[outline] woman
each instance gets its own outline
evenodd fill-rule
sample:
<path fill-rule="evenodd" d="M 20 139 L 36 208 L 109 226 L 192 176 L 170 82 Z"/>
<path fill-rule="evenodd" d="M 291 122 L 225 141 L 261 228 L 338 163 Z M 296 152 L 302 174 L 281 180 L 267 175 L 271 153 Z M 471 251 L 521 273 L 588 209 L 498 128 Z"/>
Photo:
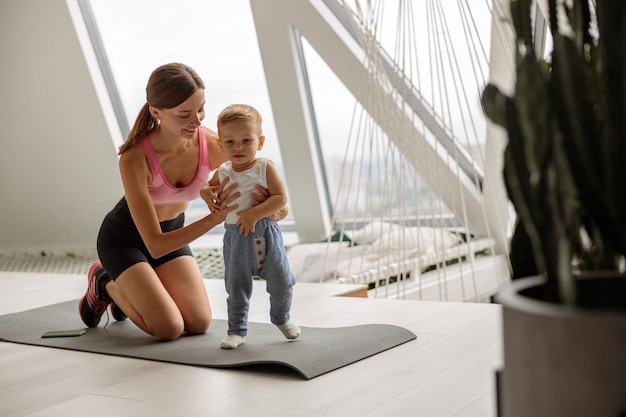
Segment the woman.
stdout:
<path fill-rule="evenodd" d="M 218 145 L 216 133 L 202 126 L 205 100 L 203 82 L 193 69 L 181 63 L 170 63 L 157 68 L 150 76 L 146 89 L 147 101 L 142 108 L 126 141 L 119 149 L 119 167 L 125 195 L 104 219 L 98 237 L 97 245 L 99 260 L 89 270 L 87 291 L 79 303 L 79 311 L 84 324 L 96 328 L 109 303 L 115 320 L 124 320 L 126 316 L 144 331 L 158 340 L 174 340 L 182 334 L 201 334 L 207 332 L 212 317 L 210 305 L 199 268 L 189 247 L 190 243 L 223 221 L 227 213 L 236 209 L 236 205 L 226 207 L 239 193 L 233 191 L 237 184 L 231 184 L 225 190 L 226 180 L 217 187 L 208 187 L 208 173 L 226 160 Z M 184 227 L 184 214 L 189 202 L 198 198 L 202 192 L 202 197 L 211 207 L 211 213 L 195 222 Z M 283 208 L 272 217 L 280 219 L 285 217 L 287 209 Z M 262 201 L 268 195 L 267 189 L 263 191 Z"/>

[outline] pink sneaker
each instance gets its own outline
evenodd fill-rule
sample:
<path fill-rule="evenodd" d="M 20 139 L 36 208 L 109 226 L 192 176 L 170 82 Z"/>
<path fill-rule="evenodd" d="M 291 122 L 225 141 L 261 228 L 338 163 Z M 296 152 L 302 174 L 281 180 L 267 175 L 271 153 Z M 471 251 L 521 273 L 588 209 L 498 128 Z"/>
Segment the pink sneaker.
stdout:
<path fill-rule="evenodd" d="M 96 261 L 90 268 L 88 274 L 88 287 L 86 292 L 79 302 L 79 313 L 83 322 L 89 327 L 97 327 L 107 307 L 113 301 L 105 294 L 99 294 L 100 288 L 104 288 L 104 284 L 110 279 L 100 262 Z"/>

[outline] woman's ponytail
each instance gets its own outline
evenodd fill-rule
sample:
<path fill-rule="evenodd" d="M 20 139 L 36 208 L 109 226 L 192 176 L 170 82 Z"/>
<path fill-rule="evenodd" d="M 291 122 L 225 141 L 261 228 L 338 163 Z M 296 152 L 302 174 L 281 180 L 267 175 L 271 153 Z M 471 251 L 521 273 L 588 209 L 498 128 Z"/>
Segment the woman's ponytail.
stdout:
<path fill-rule="evenodd" d="M 141 109 L 133 126 L 127 137 L 126 141 L 120 146 L 118 153 L 120 155 L 135 144 L 140 142 L 145 136 L 157 126 L 158 122 L 151 114 L 149 110 L 149 105 L 147 102 Z"/>

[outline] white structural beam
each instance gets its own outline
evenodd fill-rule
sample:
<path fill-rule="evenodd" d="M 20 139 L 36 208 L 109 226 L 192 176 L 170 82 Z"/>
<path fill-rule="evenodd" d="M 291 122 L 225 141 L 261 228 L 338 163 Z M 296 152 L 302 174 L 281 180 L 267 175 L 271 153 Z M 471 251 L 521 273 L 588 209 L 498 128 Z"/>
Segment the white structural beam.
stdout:
<path fill-rule="evenodd" d="M 258 38 L 282 153 L 285 157 L 285 168 L 288 179 L 297 177 L 297 185 L 289 188 L 300 241 L 316 241 L 328 232 L 328 206 L 320 169 L 310 101 L 307 95 L 305 73 L 299 50 L 299 36 L 306 38 L 342 82 L 417 169 L 421 176 L 459 218 L 465 219 L 471 232 L 483 236 L 494 234 L 496 223 L 490 220 L 484 210 L 484 196 L 475 179 L 460 170 L 455 158 L 445 148 L 424 137 L 412 120 L 412 116 L 403 111 L 396 112 L 398 118 L 390 119 L 388 109 L 398 106 L 397 95 L 393 97 L 366 69 L 363 49 L 322 0 L 251 0 Z M 498 205 L 502 202 L 502 183 L 497 181 L 488 185 L 500 188 L 491 192 L 490 198 L 496 195 L 498 200 L 489 202 Z M 398 137 L 398 131 L 404 131 L 404 137 Z M 378 97 L 374 102 L 372 96 Z"/>
<path fill-rule="evenodd" d="M 300 242 L 319 242 L 330 233 L 330 206 L 324 185 L 319 153 L 314 139 L 311 103 L 308 100 L 306 81 L 303 77 L 303 70 L 298 39 L 294 32 L 298 20 L 302 20 L 311 6 L 305 1 L 260 0 L 251 2 L 268 89 L 273 111 L 290 194 L 290 201 L 296 223 L 296 229 Z M 295 23 L 294 18 L 304 12 Z"/>
<path fill-rule="evenodd" d="M 508 243 L 515 214 L 506 194 L 502 173 L 504 152 L 507 142 L 507 135 L 503 128 L 488 121 L 485 151 L 485 167 L 484 204 L 491 233 L 496 239 L 497 244 L 495 250 L 499 253 L 508 253 Z M 506 94 L 510 94 L 514 91 L 515 73 L 514 50 L 514 32 L 510 20 L 509 0 L 494 0 L 492 6 L 492 17 L 490 55 L 490 75 L 489 82 L 496 85 Z"/>

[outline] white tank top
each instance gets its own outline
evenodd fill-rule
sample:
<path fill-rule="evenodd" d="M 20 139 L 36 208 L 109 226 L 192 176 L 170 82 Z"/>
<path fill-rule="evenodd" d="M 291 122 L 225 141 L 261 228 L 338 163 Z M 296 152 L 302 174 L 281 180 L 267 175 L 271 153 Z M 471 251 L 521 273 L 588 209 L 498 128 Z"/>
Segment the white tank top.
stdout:
<path fill-rule="evenodd" d="M 249 193 L 258 192 L 254 186 L 258 184 L 267 189 L 266 167 L 268 160 L 265 158 L 257 158 L 256 163 L 253 167 L 245 171 L 237 172 L 232 169 L 232 165 L 230 161 L 225 162 L 219 167 L 218 172 L 220 183 L 225 177 L 230 177 L 229 184 L 234 182 L 238 184 L 236 191 L 240 192 L 240 196 L 231 203 L 231 205 L 237 204 L 239 207 L 235 210 L 228 213 L 224 223 L 231 224 L 235 224 L 239 217 L 236 212 L 248 209 L 252 207 L 252 199 Z"/>

